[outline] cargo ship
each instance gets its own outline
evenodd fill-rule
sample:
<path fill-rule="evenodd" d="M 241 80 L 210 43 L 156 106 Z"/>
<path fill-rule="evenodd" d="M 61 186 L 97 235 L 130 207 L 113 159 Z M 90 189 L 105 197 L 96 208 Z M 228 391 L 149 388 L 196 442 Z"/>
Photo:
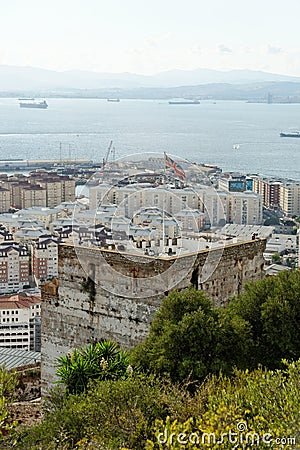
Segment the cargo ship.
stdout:
<path fill-rule="evenodd" d="M 47 102 L 45 100 L 39 101 L 34 100 L 36 99 L 19 99 L 19 104 L 21 108 L 31 108 L 46 109 L 48 106 Z"/>
<path fill-rule="evenodd" d="M 300 138 L 300 132 L 298 131 L 294 131 L 296 132 L 281 132 L 280 135 L 282 137 L 295 137 Z"/>
<path fill-rule="evenodd" d="M 169 101 L 168 103 L 172 105 L 178 105 L 195 104 L 200 104 L 200 101 L 198 100 L 175 100 L 173 101 Z"/>

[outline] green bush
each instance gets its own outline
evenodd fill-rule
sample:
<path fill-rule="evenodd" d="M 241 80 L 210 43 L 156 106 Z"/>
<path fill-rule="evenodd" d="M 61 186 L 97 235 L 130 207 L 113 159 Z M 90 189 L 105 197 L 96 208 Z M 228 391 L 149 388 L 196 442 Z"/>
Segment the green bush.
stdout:
<path fill-rule="evenodd" d="M 300 361 L 287 364 L 284 370 L 272 371 L 260 368 L 254 371 L 236 371 L 233 377 L 219 376 L 210 376 L 191 396 L 184 386 L 173 385 L 168 381 L 149 376 L 133 376 L 127 379 L 94 382 L 86 394 L 65 396 L 62 402 L 46 414 L 44 421 L 38 426 L 23 432 L 14 448 L 21 450 L 51 450 L 86 449 L 119 450 L 123 449 L 138 450 L 194 449 L 203 448 L 219 450 L 228 450 L 234 448 L 233 443 L 228 442 L 229 431 L 236 433 L 234 437 L 244 435 L 249 431 L 250 435 L 258 434 L 260 441 L 245 447 L 263 449 L 299 449 L 300 397 Z M 183 446 L 176 441 L 180 433 L 196 434 L 201 445 L 193 445 L 189 442 Z M 290 444 L 276 446 L 274 442 L 276 438 L 296 439 Z M 271 436 L 273 444 L 264 444 L 263 435 Z M 167 438 L 166 443 L 158 443 L 159 432 L 162 438 Z M 240 433 L 239 424 L 243 424 L 246 433 Z M 169 438 L 173 432 L 172 444 Z M 203 445 L 201 440 L 204 434 Z M 207 441 L 210 434 L 211 440 Z"/>
<path fill-rule="evenodd" d="M 148 338 L 132 351 L 131 360 L 134 365 L 139 365 L 143 370 L 169 376 L 173 381 L 194 380 L 203 380 L 207 375 L 221 371 L 230 374 L 235 366 L 241 369 L 247 368 L 249 353 L 253 347 L 251 328 L 248 322 L 236 314 L 227 315 L 226 309 L 214 307 L 211 301 L 203 292 L 192 288 L 177 292 L 171 292 L 163 301 L 152 322 Z"/>
<path fill-rule="evenodd" d="M 64 395 L 60 392 L 51 393 L 52 406 L 46 414 L 44 420 L 40 425 L 28 430 L 24 430 L 20 436 L 18 444 L 16 448 L 25 450 L 56 449 L 62 449 L 85 448 L 89 443 L 94 442 L 92 448 L 112 449 L 118 449 L 122 447 L 129 447 L 135 450 L 143 449 L 148 438 L 153 437 L 152 430 L 156 419 L 160 418 L 164 419 L 168 416 L 185 420 L 192 414 L 198 414 L 202 411 L 200 405 L 193 403 L 188 393 L 182 388 L 171 384 L 170 381 L 157 379 L 153 376 L 135 375 L 126 379 L 97 381 L 90 385 L 87 393 L 78 395 Z"/>
<path fill-rule="evenodd" d="M 221 372 L 228 375 L 232 374 L 235 368 L 242 370 L 256 368 L 260 365 L 271 369 L 282 368 L 282 359 L 297 360 L 300 356 L 300 270 L 284 272 L 274 277 L 268 277 L 256 283 L 248 283 L 245 287 L 245 292 L 231 300 L 227 308 L 216 308 L 203 292 L 191 288 L 178 292 L 171 292 L 163 301 L 151 324 L 149 335 L 141 344 L 134 349 L 131 355 L 132 364 L 138 365 L 146 372 L 167 375 L 174 381 L 182 381 L 186 379 L 202 381 L 209 374 Z"/>
<path fill-rule="evenodd" d="M 9 405 L 12 401 L 18 384 L 18 379 L 16 374 L 14 371 L 10 371 L 5 368 L 5 366 L 0 366 L 0 439 L 10 436 L 17 424 L 17 422 L 12 420 L 10 416 L 9 409 Z"/>
<path fill-rule="evenodd" d="M 104 340 L 80 349 L 75 349 L 71 351 L 66 355 L 59 358 L 57 362 L 57 374 L 59 378 L 59 383 L 64 384 L 68 393 L 75 394 L 84 392 L 87 388 L 89 381 L 94 380 L 116 379 L 131 373 L 127 352 L 122 350 L 118 345 L 110 341 Z"/>
<path fill-rule="evenodd" d="M 268 277 L 256 283 L 248 283 L 245 288 L 245 292 L 232 300 L 226 309 L 226 312 L 229 316 L 236 315 L 240 317 L 249 324 L 252 333 L 253 341 L 253 348 L 249 355 L 248 368 L 255 368 L 260 364 L 271 369 L 282 368 L 282 359 L 295 360 L 300 358 L 300 270 L 294 270 L 292 271 L 285 271 L 276 276 Z"/>
<path fill-rule="evenodd" d="M 236 372 L 235 378 L 213 377 L 209 380 L 208 395 L 205 414 L 196 417 L 191 416 L 187 421 L 173 420 L 169 417 L 165 420 L 157 420 L 155 426 L 156 439 L 149 439 L 146 446 L 146 450 L 179 450 L 183 449 L 192 450 L 197 449 L 230 450 L 234 448 L 256 449 L 295 449 L 300 448 L 300 432 L 299 428 L 300 418 L 300 361 L 288 364 L 286 370 L 269 371 L 260 368 L 252 372 Z"/>

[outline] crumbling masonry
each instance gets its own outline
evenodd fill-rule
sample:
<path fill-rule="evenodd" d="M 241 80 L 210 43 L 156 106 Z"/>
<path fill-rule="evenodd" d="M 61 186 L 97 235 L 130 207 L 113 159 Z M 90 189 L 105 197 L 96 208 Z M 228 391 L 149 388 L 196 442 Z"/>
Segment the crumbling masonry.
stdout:
<path fill-rule="evenodd" d="M 59 249 L 59 279 L 45 283 L 42 288 L 42 389 L 46 390 L 54 379 L 56 358 L 67 353 L 72 348 L 80 347 L 103 338 L 115 340 L 125 347 L 132 347 L 146 336 L 154 313 L 159 307 L 163 297 L 172 289 L 182 289 L 193 285 L 198 289 L 204 290 L 213 300 L 215 304 L 221 306 L 225 305 L 230 297 L 240 292 L 245 282 L 263 278 L 263 253 L 265 246 L 265 240 L 254 240 L 247 242 L 229 245 L 219 249 L 201 251 L 197 253 L 168 258 L 154 258 L 92 248 L 61 245 Z"/>

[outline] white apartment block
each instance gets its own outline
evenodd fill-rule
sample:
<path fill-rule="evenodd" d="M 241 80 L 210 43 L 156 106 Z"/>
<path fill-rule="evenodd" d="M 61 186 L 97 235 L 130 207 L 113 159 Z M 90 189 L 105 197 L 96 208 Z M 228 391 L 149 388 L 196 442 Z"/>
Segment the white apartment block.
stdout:
<path fill-rule="evenodd" d="M 14 242 L 12 243 L 4 243 L 0 245 L 0 294 L 11 293 L 16 292 L 29 285 L 30 280 L 29 269 L 29 253 L 27 248 Z"/>
<path fill-rule="evenodd" d="M 282 180 L 267 179 L 257 176 L 252 176 L 253 184 L 252 189 L 253 191 L 262 195 L 264 204 L 267 207 L 280 207 L 280 208 L 286 216 L 300 215 L 300 183 L 296 182 L 289 182 Z"/>
<path fill-rule="evenodd" d="M 280 186 L 280 207 L 283 212 L 286 216 L 300 215 L 300 183 L 285 183 Z"/>
<path fill-rule="evenodd" d="M 229 209 L 226 222 L 229 223 L 245 225 L 257 225 L 262 224 L 263 218 L 262 214 L 263 212 L 263 201 L 261 195 L 257 194 L 248 191 L 241 193 L 232 193 L 229 197 Z"/>
<path fill-rule="evenodd" d="M 203 202 L 204 206 L 204 211 L 207 215 L 211 226 L 223 226 L 227 223 L 246 225 L 258 225 L 262 224 L 263 218 L 263 210 L 262 197 L 258 194 L 249 191 L 241 192 L 230 192 L 207 190 L 204 194 Z"/>
<path fill-rule="evenodd" d="M 227 221 L 228 211 L 228 205 L 229 193 L 225 192 L 217 192 L 212 189 L 208 189 L 204 191 L 203 200 L 203 207 L 207 222 L 213 227 L 224 226 Z"/>
<path fill-rule="evenodd" d="M 234 192 L 216 191 L 215 189 L 205 186 L 198 186 L 194 188 L 174 189 L 167 186 L 161 186 L 155 187 L 144 184 L 135 184 L 127 186 L 111 186 L 103 185 L 90 189 L 90 210 L 101 209 L 102 205 L 111 204 L 118 205 L 120 214 L 124 214 L 127 217 L 132 218 L 136 213 L 144 208 L 151 206 L 159 208 L 169 214 L 174 215 L 184 210 L 197 210 L 204 213 L 207 221 L 212 227 L 223 226 L 228 223 L 256 225 L 262 223 L 262 197 L 258 194 L 249 191 L 243 192 Z"/>
<path fill-rule="evenodd" d="M 161 209 L 170 214 L 175 214 L 184 209 L 189 208 L 198 210 L 202 208 L 202 202 L 203 192 L 199 188 L 197 191 L 191 188 L 179 189 L 170 188 L 163 186 L 153 187 L 147 184 L 134 184 L 126 186 L 115 186 L 101 185 L 90 189 L 90 210 L 101 209 L 102 205 L 113 204 L 118 205 L 120 209 L 120 215 L 124 215 L 127 217 L 132 218 L 135 213 L 143 208 L 153 206 Z"/>
<path fill-rule="evenodd" d="M 41 343 L 40 327 L 41 305 L 41 296 L 36 294 L 32 295 L 26 293 L 11 295 L 0 296 L 0 347 L 12 348 L 16 348 L 25 350 L 40 351 Z"/>
<path fill-rule="evenodd" d="M 198 210 L 186 209 L 188 210 L 182 210 L 174 215 L 175 218 L 178 223 L 179 227 L 179 229 L 183 232 L 187 231 L 198 232 L 203 229 L 205 214 L 201 212 Z"/>

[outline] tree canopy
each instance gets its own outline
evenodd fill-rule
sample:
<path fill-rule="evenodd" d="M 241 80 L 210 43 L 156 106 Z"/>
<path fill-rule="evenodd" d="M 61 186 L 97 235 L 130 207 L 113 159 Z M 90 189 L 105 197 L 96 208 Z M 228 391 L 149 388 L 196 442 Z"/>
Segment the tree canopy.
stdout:
<path fill-rule="evenodd" d="M 244 293 L 232 299 L 226 308 L 216 308 L 203 292 L 192 288 L 177 292 L 171 292 L 164 300 L 151 325 L 149 335 L 132 353 L 133 364 L 139 364 L 144 370 L 170 376 L 173 381 L 179 381 L 189 378 L 193 380 L 201 380 L 210 373 L 217 373 L 221 371 L 228 375 L 235 369 L 252 369 L 262 365 L 269 368 L 282 368 L 282 358 L 293 360 L 300 358 L 300 271 L 281 272 L 277 277 L 269 277 L 255 283 L 247 283 Z"/>

